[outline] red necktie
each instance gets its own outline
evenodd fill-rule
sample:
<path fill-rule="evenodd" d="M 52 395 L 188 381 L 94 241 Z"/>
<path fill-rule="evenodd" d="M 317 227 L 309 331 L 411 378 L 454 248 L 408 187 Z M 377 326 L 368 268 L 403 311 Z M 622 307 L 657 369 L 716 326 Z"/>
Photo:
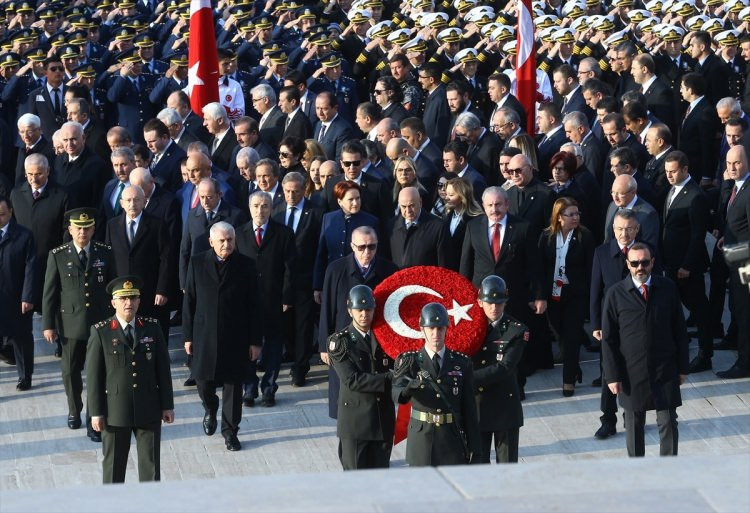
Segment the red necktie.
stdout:
<path fill-rule="evenodd" d="M 640 288 L 644 301 L 648 301 L 648 286 L 644 283 L 645 284 L 641 284 Z"/>
<path fill-rule="evenodd" d="M 195 198 L 192 203 L 191 205 L 191 209 L 196 207 L 198 205 L 199 201 L 199 196 L 197 192 L 197 187 L 195 190 Z"/>
<path fill-rule="evenodd" d="M 494 230 L 492 236 L 492 249 L 493 255 L 495 262 L 498 262 L 500 255 L 501 240 L 500 235 L 500 223 L 496 223 L 494 226 Z"/>
<path fill-rule="evenodd" d="M 729 199 L 728 206 L 729 207 L 732 205 L 736 198 L 738 191 L 738 189 L 736 185 L 735 185 L 732 190 L 732 192 Z"/>
<path fill-rule="evenodd" d="M 628 248 L 627 246 L 626 246 L 621 249 L 622 253 L 627 259 Z"/>
<path fill-rule="evenodd" d="M 258 247 L 260 247 L 262 242 L 262 235 L 263 229 L 262 227 L 258 227 L 257 229 L 256 227 L 256 242 Z"/>

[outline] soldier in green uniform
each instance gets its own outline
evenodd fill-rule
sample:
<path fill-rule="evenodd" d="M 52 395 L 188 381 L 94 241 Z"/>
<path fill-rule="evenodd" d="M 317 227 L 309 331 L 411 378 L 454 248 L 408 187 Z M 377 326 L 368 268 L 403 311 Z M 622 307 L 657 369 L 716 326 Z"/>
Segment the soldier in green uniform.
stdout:
<path fill-rule="evenodd" d="M 490 275 L 482 281 L 479 293 L 478 302 L 489 322 L 488 330 L 483 345 L 473 358 L 477 409 L 479 416 L 479 424 L 481 448 L 479 455 L 479 463 L 489 463 L 493 436 L 497 463 L 518 462 L 519 429 L 523 424 L 523 413 L 516 376 L 517 368 L 529 336 L 528 328 L 503 312 L 509 296 L 505 281 L 498 276 Z"/>
<path fill-rule="evenodd" d="M 69 223 L 69 230 L 72 240 L 50 251 L 47 262 L 42 304 L 42 325 L 44 338 L 50 343 L 55 343 L 59 333 L 63 349 L 61 365 L 63 382 L 68 402 L 68 427 L 75 430 L 81 427 L 82 394 L 83 388 L 81 375 L 84 366 L 89 329 L 95 323 L 110 316 L 112 312 L 106 292 L 106 284 L 114 278 L 114 260 L 110 247 L 94 240 L 96 208 L 78 208 L 66 212 L 65 216 Z M 87 415 L 87 432 L 92 441 L 101 442 L 100 434 L 91 429 L 90 419 Z"/>
<path fill-rule="evenodd" d="M 371 289 L 366 285 L 356 285 L 350 290 L 347 300 L 347 309 L 352 321 L 346 328 L 330 336 L 328 340 L 329 355 L 334 369 L 339 377 L 341 385 L 338 398 L 337 435 L 339 439 L 339 457 L 344 470 L 352 470 L 368 468 L 388 468 L 394 435 L 395 414 L 394 404 L 391 398 L 392 361 L 384 352 L 375 338 L 371 328 L 374 316 L 375 300 Z"/>
<path fill-rule="evenodd" d="M 392 387 L 393 401 L 402 404 L 411 403 L 412 408 L 407 437 L 406 462 L 412 466 L 432 466 L 477 463 L 480 446 L 472 361 L 466 356 L 445 347 L 445 339 L 448 323 L 448 313 L 444 306 L 438 303 L 428 303 L 422 309 L 420 319 L 425 345 L 418 351 L 403 352 L 396 360 Z"/>
<path fill-rule="evenodd" d="M 112 296 L 111 303 L 115 310 L 115 315 L 92 326 L 87 348 L 87 398 L 93 429 L 102 433 L 103 447 L 103 480 L 104 484 L 124 482 L 132 432 L 136 435 L 139 481 L 160 481 L 160 446 L 161 422 L 172 423 L 174 419 L 173 393 L 168 350 L 159 322 L 153 318 L 136 316 L 140 301 L 141 279 L 135 276 L 124 276 L 110 281 L 105 290 Z"/>

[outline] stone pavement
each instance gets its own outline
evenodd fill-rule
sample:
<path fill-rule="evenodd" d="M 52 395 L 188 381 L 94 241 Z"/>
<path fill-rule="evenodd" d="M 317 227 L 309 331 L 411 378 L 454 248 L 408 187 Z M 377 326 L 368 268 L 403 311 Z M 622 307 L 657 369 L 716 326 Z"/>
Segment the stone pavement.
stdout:
<path fill-rule="evenodd" d="M 239 436 L 244 448 L 235 454 L 226 450 L 221 435 L 204 436 L 201 425 L 203 413 L 196 389 L 181 386 L 187 375 L 178 331 L 173 331 L 170 342 L 176 409 L 176 423 L 162 427 L 162 482 L 242 476 L 265 476 L 259 481 L 250 481 L 253 487 L 271 483 L 305 486 L 321 485 L 322 496 L 328 495 L 324 483 L 332 484 L 342 479 L 337 453 L 335 422 L 327 416 L 327 383 L 325 366 L 314 366 L 305 388 L 291 388 L 286 365 L 283 369 L 275 408 L 245 408 Z M 14 368 L 0 363 L 0 511 L 7 511 L 8 498 L 39 498 L 39 494 L 8 494 L 12 491 L 58 489 L 101 483 L 101 446 L 88 441 L 84 429 L 73 431 L 66 427 L 66 405 L 60 375 L 59 360 L 52 355 L 52 347 L 37 338 L 36 346 L 37 362 L 31 391 L 20 393 L 15 391 L 17 376 Z M 605 474 L 609 468 L 628 469 L 622 423 L 618 425 L 618 435 L 602 442 L 592 437 L 599 424 L 599 390 L 588 385 L 598 374 L 597 354 L 582 353 L 584 382 L 571 399 L 561 397 L 561 368 L 537 372 L 529 378 L 524 406 L 525 424 L 521 431 L 520 464 L 511 472 L 516 477 L 526 476 L 537 486 L 544 484 L 546 494 L 552 482 L 557 493 L 566 494 L 567 472 L 589 473 L 592 477 L 577 484 L 582 492 L 590 489 L 591 478 Z M 684 405 L 679 409 L 680 457 L 675 465 L 659 461 L 655 415 L 648 415 L 646 461 L 649 477 L 659 474 L 653 465 L 672 465 L 667 474 L 658 478 L 680 481 L 671 468 L 678 470 L 693 457 L 704 458 L 706 467 L 687 465 L 699 473 L 724 475 L 728 456 L 740 455 L 732 460 L 748 491 L 750 482 L 750 379 L 726 381 L 717 378 L 711 371 L 690 376 L 683 390 Z M 733 351 L 718 351 L 714 359 L 714 369 L 729 368 L 736 357 Z M 383 482 L 395 484 L 412 475 L 403 470 L 384 473 Z M 483 466 L 487 475 L 474 482 L 464 475 L 470 488 L 500 475 L 498 470 Z M 391 467 L 404 467 L 404 442 L 394 449 Z M 451 503 L 432 496 L 428 510 L 449 510 Z M 127 483 L 137 482 L 133 447 L 128 468 Z M 443 479 L 475 470 L 439 469 Z M 489 502 L 473 501 L 472 511 L 492 510 Z M 569 460 L 604 460 L 589 468 Z M 513 502 L 509 509 L 524 510 L 523 502 Z M 559 509 L 566 510 L 575 498 L 560 503 Z M 735 508 L 717 507 L 709 501 L 714 510 L 730 511 Z M 531 474 L 543 468 L 544 480 Z M 698 346 L 693 340 L 690 351 L 695 355 Z M 189 490 L 193 485 L 187 483 L 178 490 Z M 320 476 L 300 477 L 314 472 Z M 56 497 L 46 492 L 43 497 Z"/>

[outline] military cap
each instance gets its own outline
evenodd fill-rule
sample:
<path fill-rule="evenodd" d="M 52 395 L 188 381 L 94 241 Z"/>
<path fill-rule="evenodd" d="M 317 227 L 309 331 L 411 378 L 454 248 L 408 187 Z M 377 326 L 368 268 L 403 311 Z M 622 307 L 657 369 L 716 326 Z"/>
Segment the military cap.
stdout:
<path fill-rule="evenodd" d="M 302 8 L 302 3 L 300 3 L 295 0 L 290 0 L 289 2 L 285 2 L 289 10 L 294 11 L 298 10 L 301 6 Z M 249 0 L 243 0 L 243 3 L 247 5 L 252 5 L 252 2 Z"/>
<path fill-rule="evenodd" d="M 433 28 L 439 28 L 447 25 L 449 20 L 449 15 L 444 12 L 437 12 L 433 13 L 425 13 L 421 20 L 422 26 Z"/>
<path fill-rule="evenodd" d="M 91 20 L 83 15 L 71 17 L 68 21 L 73 28 L 77 29 L 88 29 L 91 24 Z"/>
<path fill-rule="evenodd" d="M 551 43 L 553 39 L 554 34 L 558 28 L 555 26 L 551 26 L 545 28 L 538 31 L 537 35 L 540 40 L 546 43 Z"/>
<path fill-rule="evenodd" d="M 364 0 L 362 3 L 364 7 L 368 8 L 377 7 L 383 8 L 384 4 L 382 0 Z"/>
<path fill-rule="evenodd" d="M 119 62 L 124 63 L 136 63 L 141 61 L 140 57 L 137 53 L 137 47 L 132 47 L 117 54 L 115 59 Z"/>
<path fill-rule="evenodd" d="M 369 286 L 362 284 L 356 285 L 350 289 L 347 299 L 347 308 L 361 310 L 374 309 L 376 305 L 375 299 L 372 290 Z"/>
<path fill-rule="evenodd" d="M 722 4 L 723 0 L 707 0 L 703 2 L 705 5 L 710 7 L 712 6 L 716 6 Z"/>
<path fill-rule="evenodd" d="M 232 60 L 236 58 L 236 53 L 232 50 L 229 48 L 218 48 L 217 50 L 218 58 L 221 62 L 221 60 L 226 60 L 227 59 Z"/>
<path fill-rule="evenodd" d="M 583 16 L 576 19 L 570 24 L 570 28 L 577 32 L 583 32 L 589 29 L 589 16 Z"/>
<path fill-rule="evenodd" d="M 183 67 L 187 67 L 189 63 L 188 56 L 186 52 L 176 52 L 169 56 L 169 60 L 170 64 L 171 64 Z"/>
<path fill-rule="evenodd" d="M 509 55 L 516 55 L 517 53 L 517 42 L 516 40 L 512 40 L 505 43 L 502 48 L 503 52 L 504 52 Z"/>
<path fill-rule="evenodd" d="M 586 0 L 586 5 L 589 7 L 595 7 L 600 5 L 601 1 L 602 0 Z"/>
<path fill-rule="evenodd" d="M 68 34 L 66 38 L 66 43 L 73 45 L 78 45 L 78 46 L 86 44 L 88 40 L 86 32 L 83 30 L 76 30 Z"/>
<path fill-rule="evenodd" d="M 552 36 L 553 41 L 560 43 L 565 43 L 570 44 L 575 43 L 576 40 L 575 35 L 573 30 L 569 28 L 560 28 L 555 30 Z"/>
<path fill-rule="evenodd" d="M 385 20 L 378 23 L 374 25 L 368 29 L 366 34 L 368 38 L 372 39 L 377 38 L 383 38 L 388 36 L 392 31 L 392 27 L 393 23 L 389 20 Z"/>
<path fill-rule="evenodd" d="M 92 64 L 88 63 L 74 68 L 73 71 L 77 77 L 78 76 L 85 78 L 96 78 L 97 73 Z"/>
<path fill-rule="evenodd" d="M 311 8 L 307 7 L 303 7 L 296 10 L 296 18 L 301 20 L 302 19 L 317 19 L 317 15 Z"/>
<path fill-rule="evenodd" d="M 349 21 L 354 24 L 359 24 L 368 22 L 372 18 L 372 14 L 370 10 L 366 9 L 360 9 L 358 10 L 351 10 L 348 15 Z"/>
<path fill-rule="evenodd" d="M 421 327 L 448 327 L 449 324 L 448 313 L 446 309 L 442 304 L 433 302 L 427 304 L 422 307 L 419 323 Z"/>
<path fill-rule="evenodd" d="M 113 34 L 115 40 L 120 41 L 128 41 L 133 39 L 135 35 L 135 31 L 131 28 L 123 26 L 117 29 Z"/>
<path fill-rule="evenodd" d="M 114 6 L 112 0 L 98 0 L 100 1 L 96 2 L 95 7 L 98 9 L 112 9 Z"/>
<path fill-rule="evenodd" d="M 89 207 L 78 208 L 69 210 L 64 214 L 66 219 L 70 225 L 77 227 L 84 228 L 94 226 L 96 221 L 97 209 Z"/>
<path fill-rule="evenodd" d="M 190 6 L 191 0 L 178 0 L 178 6 L 181 8 L 189 8 Z"/>
<path fill-rule="evenodd" d="M 133 41 L 134 45 L 139 48 L 149 48 L 155 46 L 155 42 L 153 38 L 148 33 L 144 33 L 136 36 Z"/>
<path fill-rule="evenodd" d="M 492 40 L 500 42 L 506 41 L 515 38 L 515 32 L 514 28 L 504 24 L 500 24 L 498 27 L 493 30 L 491 36 L 490 36 Z"/>
<path fill-rule="evenodd" d="M 133 16 L 121 21 L 122 26 L 128 27 L 134 29 L 137 33 L 142 32 L 148 29 L 149 25 L 144 16 Z"/>
<path fill-rule="evenodd" d="M 584 0 L 570 0 L 564 4 L 562 11 L 562 16 L 567 17 L 573 19 L 579 18 L 585 15 L 586 6 Z"/>
<path fill-rule="evenodd" d="M 124 9 L 131 8 L 135 7 L 135 3 L 131 0 L 121 0 L 123 1 L 116 2 L 116 6 L 121 9 Z"/>
<path fill-rule="evenodd" d="M 0 55 L 0 68 L 3 68 L 20 64 L 20 57 L 17 53 L 11 52 Z"/>
<path fill-rule="evenodd" d="M 254 24 L 257 29 L 268 29 L 273 27 L 273 23 L 269 17 L 264 15 L 259 17 L 254 18 Z"/>
<path fill-rule="evenodd" d="M 634 2 L 633 0 L 614 0 L 611 4 L 615 7 L 623 7 L 632 6 Z"/>
<path fill-rule="evenodd" d="M 237 5 L 230 8 L 229 13 L 233 15 L 238 21 L 243 20 L 249 17 L 252 13 L 251 9 L 244 5 Z"/>
<path fill-rule="evenodd" d="M 42 8 L 38 10 L 36 14 L 38 19 L 43 20 L 55 20 L 58 16 L 57 12 L 51 7 L 47 6 Z"/>
<path fill-rule="evenodd" d="M 176 0 L 169 0 L 166 5 L 167 5 L 166 9 L 168 13 L 176 11 L 178 8 L 178 1 Z"/>
<path fill-rule="evenodd" d="M 462 30 L 457 27 L 452 27 L 440 31 L 437 35 L 437 39 L 439 43 L 457 43 L 461 41 L 462 35 Z"/>
<path fill-rule="evenodd" d="M 506 303 L 509 298 L 508 290 L 505 282 L 501 277 L 494 275 L 490 275 L 482 280 L 479 292 L 479 299 L 482 301 L 487 303 L 498 304 Z"/>
<path fill-rule="evenodd" d="M 748 2 L 745 0 L 727 0 L 725 8 L 728 12 L 739 13 L 743 9 L 748 6 Z"/>
<path fill-rule="evenodd" d="M 186 20 L 190 20 L 191 15 L 188 8 L 179 8 L 178 10 L 178 14 L 181 19 Z"/>
<path fill-rule="evenodd" d="M 473 48 L 465 48 L 456 53 L 453 60 L 455 64 L 471 62 L 478 62 L 478 51 Z"/>
<path fill-rule="evenodd" d="M 658 18 L 650 17 L 643 20 L 636 25 L 636 29 L 643 32 L 652 32 L 654 27 L 658 24 Z"/>
<path fill-rule="evenodd" d="M 715 41 L 719 44 L 725 46 L 735 46 L 739 45 L 739 32 L 735 30 L 726 30 L 718 33 L 714 36 Z"/>
<path fill-rule="evenodd" d="M 15 11 L 17 13 L 30 12 L 34 12 L 35 8 L 33 4 L 27 1 L 23 1 L 16 4 Z"/>
<path fill-rule="evenodd" d="M 337 52 L 330 52 L 321 58 L 321 62 L 322 66 L 326 68 L 330 68 L 338 66 L 341 64 L 341 55 Z"/>
<path fill-rule="evenodd" d="M 64 45 L 57 51 L 58 57 L 62 59 L 71 59 L 80 57 L 80 52 L 78 47 L 73 45 Z"/>
<path fill-rule="evenodd" d="M 592 28 L 599 31 L 606 32 L 612 31 L 615 29 L 614 18 L 613 16 L 593 16 L 590 24 Z"/>
<path fill-rule="evenodd" d="M 725 29 L 722 20 L 718 18 L 712 18 L 703 23 L 700 30 L 708 32 L 712 35 Z"/>
<path fill-rule="evenodd" d="M 283 50 L 273 52 L 269 53 L 268 56 L 271 62 L 278 64 L 288 64 L 289 61 L 287 53 Z"/>
<path fill-rule="evenodd" d="M 47 57 L 46 52 L 41 48 L 34 48 L 24 52 L 23 56 L 26 60 L 36 62 L 41 62 L 45 61 Z"/>
<path fill-rule="evenodd" d="M 394 44 L 398 45 L 402 45 L 409 41 L 412 32 L 408 29 L 399 29 L 392 32 L 387 36 L 387 40 Z"/>
<path fill-rule="evenodd" d="M 623 42 L 628 41 L 628 32 L 627 28 L 620 31 L 614 33 L 607 37 L 604 42 L 605 46 L 610 47 L 610 48 L 618 45 Z"/>
<path fill-rule="evenodd" d="M 646 9 L 655 14 L 659 14 L 662 12 L 663 4 L 664 6 L 663 0 L 651 0 L 645 4 Z"/>
<path fill-rule="evenodd" d="M 251 19 L 245 19 L 238 24 L 238 30 L 243 33 L 255 30 L 255 26 L 253 20 Z"/>
<path fill-rule="evenodd" d="M 651 13 L 644 9 L 635 9 L 628 12 L 627 14 L 629 21 L 635 23 L 639 23 L 645 19 L 651 17 Z"/>
<path fill-rule="evenodd" d="M 69 19 L 77 16 L 81 16 L 86 14 L 84 9 L 79 6 L 72 6 L 62 11 L 62 16 L 67 19 Z"/>
<path fill-rule="evenodd" d="M 560 24 L 560 21 L 558 17 L 554 15 L 545 14 L 536 18 L 535 21 L 537 28 L 541 29 Z"/>
<path fill-rule="evenodd" d="M 460 12 L 464 12 L 469 10 L 476 6 L 479 0 L 456 0 L 453 5 L 455 9 L 456 9 Z"/>
<path fill-rule="evenodd" d="M 749 21 L 750 21 L 750 7 L 746 7 L 741 10 L 738 15 L 739 19 L 744 22 Z"/>
<path fill-rule="evenodd" d="M 261 46 L 263 55 L 265 56 L 269 54 L 270 53 L 275 52 L 281 50 L 281 49 L 280 45 L 276 42 L 270 42 Z"/>
<path fill-rule="evenodd" d="M 20 29 L 10 35 L 9 39 L 14 42 L 23 43 L 30 43 L 36 41 L 38 37 L 34 30 L 30 29 Z"/>
<path fill-rule="evenodd" d="M 401 48 L 404 52 L 427 52 L 427 44 L 422 36 L 417 36 L 404 44 Z"/>
<path fill-rule="evenodd" d="M 126 275 L 114 279 L 107 284 L 106 288 L 106 292 L 114 298 L 122 298 L 127 297 L 140 296 L 140 290 L 143 286 L 143 282 L 138 276 L 132 275 Z"/>
<path fill-rule="evenodd" d="M 495 18 L 495 12 L 493 7 L 485 5 L 473 7 L 467 14 L 464 19 L 469 22 L 476 21 L 481 18 L 487 15 L 491 18 Z"/>
<path fill-rule="evenodd" d="M 330 45 L 331 41 L 327 33 L 323 32 L 319 32 L 311 35 L 308 39 L 313 45 L 318 46 Z"/>
<path fill-rule="evenodd" d="M 675 2 L 670 9 L 670 12 L 679 16 L 687 17 L 695 15 L 699 11 L 696 7 L 692 2 L 683 0 L 679 2 Z"/>
<path fill-rule="evenodd" d="M 679 26 L 673 25 L 668 25 L 659 32 L 659 36 L 665 41 L 681 41 L 685 34 L 685 30 Z"/>
<path fill-rule="evenodd" d="M 434 4 L 433 4 L 432 0 L 415 0 L 413 3 L 414 8 L 434 8 Z"/>

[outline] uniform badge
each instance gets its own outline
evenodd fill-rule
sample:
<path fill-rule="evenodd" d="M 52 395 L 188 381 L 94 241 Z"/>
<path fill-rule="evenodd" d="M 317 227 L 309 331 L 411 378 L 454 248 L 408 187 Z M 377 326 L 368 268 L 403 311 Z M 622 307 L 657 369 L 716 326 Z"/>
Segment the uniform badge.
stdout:
<path fill-rule="evenodd" d="M 146 359 L 150 361 L 152 358 L 152 354 L 150 351 L 146 353 Z"/>
<path fill-rule="evenodd" d="M 103 283 L 103 277 L 104 276 L 100 275 L 98 277 L 98 283 Z"/>
<path fill-rule="evenodd" d="M 72 267 L 73 265 L 74 264 L 70 261 L 67 262 L 67 267 Z"/>
<path fill-rule="evenodd" d="M 500 353 L 498 353 L 496 357 L 497 361 L 500 362 L 503 360 L 504 355 Z"/>
<path fill-rule="evenodd" d="M 117 320 L 113 318 L 110 322 L 110 327 L 112 330 L 116 330 L 118 328 L 119 324 Z"/>
<path fill-rule="evenodd" d="M 91 265 L 92 268 L 101 268 L 105 267 L 106 263 L 100 259 L 96 259 Z"/>
<path fill-rule="evenodd" d="M 459 392 L 459 388 L 457 387 L 453 387 L 453 394 L 454 396 L 458 396 Z"/>
<path fill-rule="evenodd" d="M 454 370 L 461 370 L 461 367 L 459 366 L 454 366 Z"/>
<path fill-rule="evenodd" d="M 388 358 L 385 358 L 381 361 L 383 362 L 383 366 L 387 367 L 389 363 L 389 362 Z"/>
<path fill-rule="evenodd" d="M 112 339 L 112 343 L 113 347 L 118 346 L 116 345 L 120 342 L 116 339 Z"/>
<path fill-rule="evenodd" d="M 336 346 L 335 341 L 331 340 L 329 343 L 329 351 L 334 351 Z"/>
<path fill-rule="evenodd" d="M 529 331 L 525 331 L 523 336 L 523 340 L 528 342 L 529 340 Z"/>

